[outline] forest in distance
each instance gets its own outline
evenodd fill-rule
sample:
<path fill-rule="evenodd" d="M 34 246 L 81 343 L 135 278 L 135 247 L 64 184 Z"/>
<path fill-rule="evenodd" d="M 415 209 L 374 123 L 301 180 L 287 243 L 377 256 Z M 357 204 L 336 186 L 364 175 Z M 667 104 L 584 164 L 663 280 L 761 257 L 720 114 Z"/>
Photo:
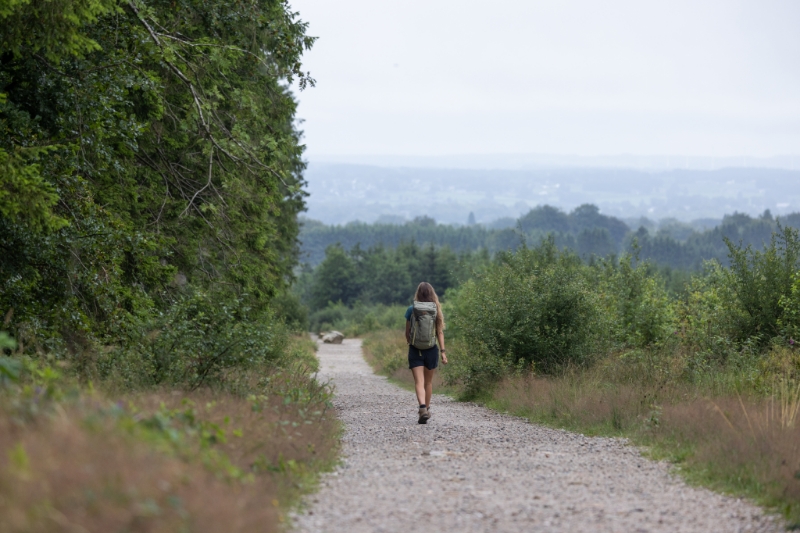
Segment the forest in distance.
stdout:
<path fill-rule="evenodd" d="M 352 222 L 345 225 L 329 225 L 302 217 L 299 238 L 301 245 L 301 261 L 312 269 L 322 261 L 329 246 L 338 244 L 347 251 L 356 247 L 365 250 L 375 247 L 395 248 L 406 242 L 448 249 L 456 254 L 486 250 L 489 254 L 516 249 L 522 244 L 535 245 L 551 234 L 558 247 L 570 249 L 585 259 L 621 254 L 632 249 L 635 241 L 640 259 L 675 269 L 698 271 L 706 260 L 716 259 L 723 265 L 729 260 L 724 238 L 761 249 L 779 225 L 800 228 L 800 212 L 774 218 L 769 211 L 755 217 L 740 212 L 727 215 L 718 221 L 702 219 L 689 223 L 671 219 L 655 221 L 646 218 L 622 219 L 602 214 L 593 204 L 584 204 L 569 212 L 547 205 L 538 206 L 519 218 L 498 219 L 492 223 L 461 225 L 440 224 L 430 217 L 419 217 L 403 224 L 380 222 L 372 223 Z"/>

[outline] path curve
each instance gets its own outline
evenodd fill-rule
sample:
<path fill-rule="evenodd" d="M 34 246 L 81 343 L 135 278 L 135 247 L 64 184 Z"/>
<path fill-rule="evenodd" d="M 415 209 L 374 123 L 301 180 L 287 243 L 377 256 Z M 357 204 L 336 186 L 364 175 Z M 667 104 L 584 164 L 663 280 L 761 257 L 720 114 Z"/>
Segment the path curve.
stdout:
<path fill-rule="evenodd" d="M 293 518 L 298 531 L 303 533 L 430 532 L 673 532 L 782 532 L 779 522 L 748 502 L 690 487 L 669 472 L 669 465 L 648 460 L 621 439 L 593 438 L 531 424 L 524 420 L 435 394 L 432 404 L 432 418 L 426 426 L 417 424 L 415 396 L 374 374 L 362 357 L 360 340 L 347 340 L 341 345 L 319 344 L 320 378 L 332 380 L 336 387 L 334 403 L 345 426 L 342 466 L 323 478 L 319 492 L 308 497 L 306 509 Z"/>

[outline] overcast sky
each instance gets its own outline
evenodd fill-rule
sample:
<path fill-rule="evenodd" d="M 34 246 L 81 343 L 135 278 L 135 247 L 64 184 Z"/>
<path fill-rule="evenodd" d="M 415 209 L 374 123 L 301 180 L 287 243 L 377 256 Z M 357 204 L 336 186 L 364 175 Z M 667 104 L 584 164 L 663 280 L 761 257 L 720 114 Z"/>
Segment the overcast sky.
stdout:
<path fill-rule="evenodd" d="M 320 38 L 303 61 L 318 85 L 298 94 L 309 159 L 348 155 L 555 154 L 595 155 L 652 154 L 767 157 L 782 154 L 800 155 L 800 0 L 541 1 L 537 0 L 402 0 L 291 0 L 292 6 L 309 25 L 309 34 Z"/>

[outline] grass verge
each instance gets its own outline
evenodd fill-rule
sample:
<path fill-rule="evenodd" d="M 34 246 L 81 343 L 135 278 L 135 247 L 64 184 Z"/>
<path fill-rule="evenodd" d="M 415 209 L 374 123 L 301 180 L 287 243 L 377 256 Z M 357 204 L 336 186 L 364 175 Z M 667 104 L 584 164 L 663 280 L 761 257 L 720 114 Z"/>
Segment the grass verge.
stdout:
<path fill-rule="evenodd" d="M 0 391 L 0 517 L 0 532 L 103 531 L 154 532 L 279 531 L 299 496 L 315 487 L 318 473 L 333 466 L 337 455 L 339 426 L 330 403 L 330 390 L 312 379 L 308 362 L 314 359 L 308 339 L 294 338 L 288 350 L 296 356 L 296 363 L 252 373 L 247 395 L 238 392 L 245 388 L 182 390 L 157 389 L 117 394 L 77 383 L 55 368 L 27 360 L 15 384 L 7 381 Z"/>
<path fill-rule="evenodd" d="M 436 392 L 449 394 L 458 399 L 475 401 L 491 408 L 526 418 L 533 422 L 592 435 L 627 437 L 635 444 L 644 447 L 651 457 L 670 460 L 690 483 L 702 485 L 724 493 L 746 497 L 787 517 L 789 529 L 800 529 L 800 388 L 796 381 L 784 380 L 770 384 L 771 395 L 759 394 L 758 380 L 746 383 L 735 369 L 705 376 L 689 382 L 674 378 L 670 361 L 648 359 L 647 355 L 613 354 L 589 368 L 572 368 L 557 376 L 511 375 L 478 393 L 467 396 L 465 389 L 452 382 L 448 366 L 437 372 Z M 407 347 L 401 333 L 393 331 L 367 333 L 363 345 L 366 358 L 376 372 L 388 376 L 397 382 L 414 385 L 405 365 Z M 800 360 L 795 352 L 783 352 L 773 357 L 772 366 L 798 367 Z M 449 353 L 452 360 L 459 358 L 458 342 L 448 342 Z"/>

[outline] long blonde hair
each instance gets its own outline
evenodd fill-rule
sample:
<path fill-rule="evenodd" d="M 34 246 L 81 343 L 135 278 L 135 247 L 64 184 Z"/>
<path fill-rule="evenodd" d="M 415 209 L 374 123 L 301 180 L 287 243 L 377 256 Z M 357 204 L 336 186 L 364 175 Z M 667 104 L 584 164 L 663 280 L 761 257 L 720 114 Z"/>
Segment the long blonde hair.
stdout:
<path fill-rule="evenodd" d="M 445 328 L 445 323 L 441 305 L 434 289 L 430 283 L 425 282 L 421 282 L 418 286 L 415 293 L 414 298 L 415 301 L 424 302 L 434 302 L 437 308 L 436 325 L 436 330 L 443 332 Z"/>

